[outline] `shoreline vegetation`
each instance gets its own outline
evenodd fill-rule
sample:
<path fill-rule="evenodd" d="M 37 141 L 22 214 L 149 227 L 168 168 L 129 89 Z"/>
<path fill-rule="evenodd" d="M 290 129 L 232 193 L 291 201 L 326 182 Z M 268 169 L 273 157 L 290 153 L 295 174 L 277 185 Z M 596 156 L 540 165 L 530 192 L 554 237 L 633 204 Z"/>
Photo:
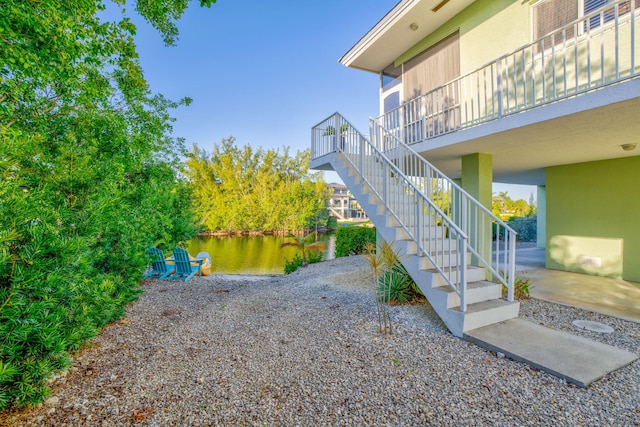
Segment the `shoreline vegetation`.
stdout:
<path fill-rule="evenodd" d="M 337 230 L 334 228 L 319 227 L 317 228 L 309 228 L 302 230 L 258 230 L 230 231 L 202 231 L 198 233 L 198 237 L 223 237 L 246 236 L 266 236 L 270 235 L 281 236 L 286 236 L 287 234 L 304 235 L 317 232 L 320 233 L 329 233 Z"/>
<path fill-rule="evenodd" d="M 370 220 L 358 220 L 356 221 L 338 222 L 336 227 L 319 226 L 317 227 L 308 227 L 303 229 L 289 230 L 218 230 L 214 231 L 208 230 L 201 231 L 197 233 L 197 237 L 222 237 L 245 236 L 286 236 L 287 234 L 302 235 L 306 235 L 312 233 L 331 233 L 336 231 L 343 226 L 356 227 L 363 227 L 372 228 L 374 227 Z"/>

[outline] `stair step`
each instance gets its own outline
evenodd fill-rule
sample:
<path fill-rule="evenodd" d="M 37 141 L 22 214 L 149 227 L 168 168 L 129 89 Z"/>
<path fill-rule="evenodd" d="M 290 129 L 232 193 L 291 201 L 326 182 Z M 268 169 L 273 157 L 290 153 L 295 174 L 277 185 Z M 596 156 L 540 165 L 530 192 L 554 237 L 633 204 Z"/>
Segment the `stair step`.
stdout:
<path fill-rule="evenodd" d="M 501 299 L 495 299 L 471 304 L 468 304 L 466 312 L 460 312 L 459 306 L 450 308 L 448 311 L 453 317 L 463 318 L 463 332 L 518 317 L 519 305 L 518 301 L 511 302 Z"/>
<path fill-rule="evenodd" d="M 405 255 L 417 255 L 417 247 L 416 243 L 412 240 L 404 239 L 398 239 L 399 233 L 396 233 L 396 237 L 395 244 L 399 250 L 400 254 Z"/>
<path fill-rule="evenodd" d="M 493 282 L 481 280 L 467 283 L 466 301 L 468 306 L 485 301 L 501 298 L 502 292 L 501 285 Z M 460 298 L 451 286 L 441 286 L 434 289 L 442 294 L 444 299 L 446 300 L 446 308 L 460 307 Z"/>
<path fill-rule="evenodd" d="M 429 239 L 428 244 L 428 250 L 435 250 L 435 248 L 442 249 L 442 248 L 449 249 L 451 240 L 448 239 L 442 240 L 444 236 L 444 228 L 440 226 L 426 226 L 420 227 L 419 232 L 426 235 Z M 397 228 L 396 237 L 397 240 L 403 240 L 410 239 L 410 235 L 403 226 L 397 225 L 393 225 L 391 226 Z M 410 230 L 415 229 L 410 225 L 405 227 Z M 394 222 L 398 222 L 394 218 Z"/>
<path fill-rule="evenodd" d="M 401 248 L 401 253 L 408 255 L 417 255 L 417 245 L 413 239 L 411 239 L 407 231 L 399 227 L 389 227 L 391 228 L 395 228 L 393 238 L 394 242 Z M 421 265 L 421 269 L 427 269 L 433 267 L 433 265 L 427 261 L 423 261 Z M 444 250 L 447 256 L 449 252 L 449 248 L 445 249 L 438 248 L 438 253 L 440 253 Z M 452 249 L 451 252 L 452 255 L 457 253 L 457 249 Z M 426 258 L 425 254 L 421 252 L 420 256 Z M 431 254 L 436 253 L 432 248 L 430 251 Z M 438 244 L 442 246 L 442 243 Z M 446 246 L 450 246 L 448 243 Z"/>
<path fill-rule="evenodd" d="M 392 216 L 387 216 L 386 219 L 385 224 L 386 226 L 391 228 L 394 227 L 401 227 L 401 226 L 397 220 Z"/>
<path fill-rule="evenodd" d="M 439 253 L 436 257 L 432 254 L 436 259 L 438 261 L 442 264 L 440 267 L 450 268 L 451 267 L 457 267 L 456 263 L 457 251 L 453 250 L 451 252 L 451 256 L 449 256 L 449 251 L 445 251 L 445 254 Z M 427 270 L 435 268 L 435 265 L 425 256 L 421 256 L 420 261 L 419 268 L 422 270 Z M 471 254 L 466 252 L 466 265 L 470 264 L 471 260 Z"/>
<path fill-rule="evenodd" d="M 468 284 L 473 282 L 485 280 L 486 270 L 482 267 L 467 265 L 466 274 L 466 278 Z M 435 268 L 431 268 L 424 271 L 434 274 L 433 285 L 434 288 L 448 286 L 448 285 L 442 276 L 438 272 Z M 443 270 L 448 273 L 451 270 L 455 271 L 458 267 L 448 267 Z"/>

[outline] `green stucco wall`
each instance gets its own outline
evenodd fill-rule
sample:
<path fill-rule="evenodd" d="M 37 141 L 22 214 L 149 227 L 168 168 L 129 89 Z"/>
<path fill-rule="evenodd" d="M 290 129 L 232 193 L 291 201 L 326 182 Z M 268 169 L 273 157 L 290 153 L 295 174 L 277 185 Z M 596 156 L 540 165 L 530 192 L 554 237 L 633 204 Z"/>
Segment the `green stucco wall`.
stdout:
<path fill-rule="evenodd" d="M 553 167 L 546 169 L 547 219 L 547 268 L 557 269 L 613 277 L 620 277 L 627 280 L 640 282 L 640 156 Z"/>
<path fill-rule="evenodd" d="M 399 65 L 415 56 L 457 30 L 460 30 L 460 54 L 461 58 L 460 69 L 462 75 L 474 70 L 497 58 L 530 42 L 530 4 L 526 2 L 510 0 L 478 0 L 414 46 L 396 60 L 394 64 Z"/>

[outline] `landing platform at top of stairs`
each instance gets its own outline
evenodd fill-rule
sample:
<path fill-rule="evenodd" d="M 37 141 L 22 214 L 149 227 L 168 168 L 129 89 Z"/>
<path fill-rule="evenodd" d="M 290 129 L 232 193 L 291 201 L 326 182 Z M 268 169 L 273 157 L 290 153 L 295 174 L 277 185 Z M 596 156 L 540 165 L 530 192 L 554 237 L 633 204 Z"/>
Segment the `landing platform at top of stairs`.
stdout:
<path fill-rule="evenodd" d="M 520 319 L 513 319 L 465 332 L 464 338 L 490 351 L 500 352 L 517 361 L 523 362 L 556 376 L 581 387 L 585 387 L 609 373 L 627 365 L 639 358 L 636 354 L 565 332 L 551 329 Z"/>

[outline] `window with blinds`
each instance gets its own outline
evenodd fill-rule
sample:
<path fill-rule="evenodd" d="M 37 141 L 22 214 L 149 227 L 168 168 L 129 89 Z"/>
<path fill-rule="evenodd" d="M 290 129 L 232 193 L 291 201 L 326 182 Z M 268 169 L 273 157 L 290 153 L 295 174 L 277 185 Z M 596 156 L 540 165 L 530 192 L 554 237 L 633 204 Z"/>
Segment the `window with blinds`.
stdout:
<path fill-rule="evenodd" d="M 579 0 L 544 0 L 535 4 L 532 9 L 533 21 L 533 39 L 536 40 L 559 29 L 568 24 L 576 20 L 579 16 Z M 555 40 L 550 37 L 544 40 L 544 47 L 548 49 L 553 43 L 558 44 L 563 40 Z M 572 30 L 570 34 L 566 34 L 567 39 L 575 35 Z"/>
<path fill-rule="evenodd" d="M 603 18 L 607 22 L 613 19 L 613 9 L 610 13 L 598 14 L 588 19 L 588 20 L 585 24 L 585 31 L 598 26 L 602 24 Z M 611 2 L 607 0 L 583 0 L 583 17 L 593 12 Z"/>
<path fill-rule="evenodd" d="M 580 31 L 588 31 L 615 19 L 615 5 L 613 0 L 541 0 L 532 6 L 533 39 L 537 40 L 543 36 L 550 35 L 541 43 L 546 48 L 562 42 L 562 37 L 557 34 L 554 38 L 550 34 L 581 17 L 600 10 L 600 12 L 589 18 L 581 27 Z M 631 0 L 618 4 L 618 16 L 622 16 L 631 10 Z M 565 38 L 575 37 L 575 28 L 566 30 Z M 640 7 L 640 0 L 635 0 L 635 8 Z M 610 4 L 609 8 L 605 7 Z"/>
<path fill-rule="evenodd" d="M 583 0 L 583 14 L 586 15 L 595 10 L 611 2 L 612 1 L 604 0 Z"/>
<path fill-rule="evenodd" d="M 582 0 L 584 3 L 583 15 L 587 15 L 599 9 L 603 8 L 599 13 L 589 18 L 585 25 L 585 31 L 599 26 L 605 23 L 613 21 L 616 15 L 616 7 L 613 0 Z M 631 0 L 623 2 L 617 4 L 617 13 L 619 17 L 624 15 L 630 12 L 632 6 L 637 10 L 640 6 L 640 0 L 635 0 L 634 4 Z M 609 4 L 611 4 L 609 7 L 605 7 Z"/>
<path fill-rule="evenodd" d="M 404 64 L 403 77 L 403 88 L 405 101 L 415 98 L 460 76 L 460 60 L 459 33 L 456 32 L 425 51 L 416 57 Z"/>

